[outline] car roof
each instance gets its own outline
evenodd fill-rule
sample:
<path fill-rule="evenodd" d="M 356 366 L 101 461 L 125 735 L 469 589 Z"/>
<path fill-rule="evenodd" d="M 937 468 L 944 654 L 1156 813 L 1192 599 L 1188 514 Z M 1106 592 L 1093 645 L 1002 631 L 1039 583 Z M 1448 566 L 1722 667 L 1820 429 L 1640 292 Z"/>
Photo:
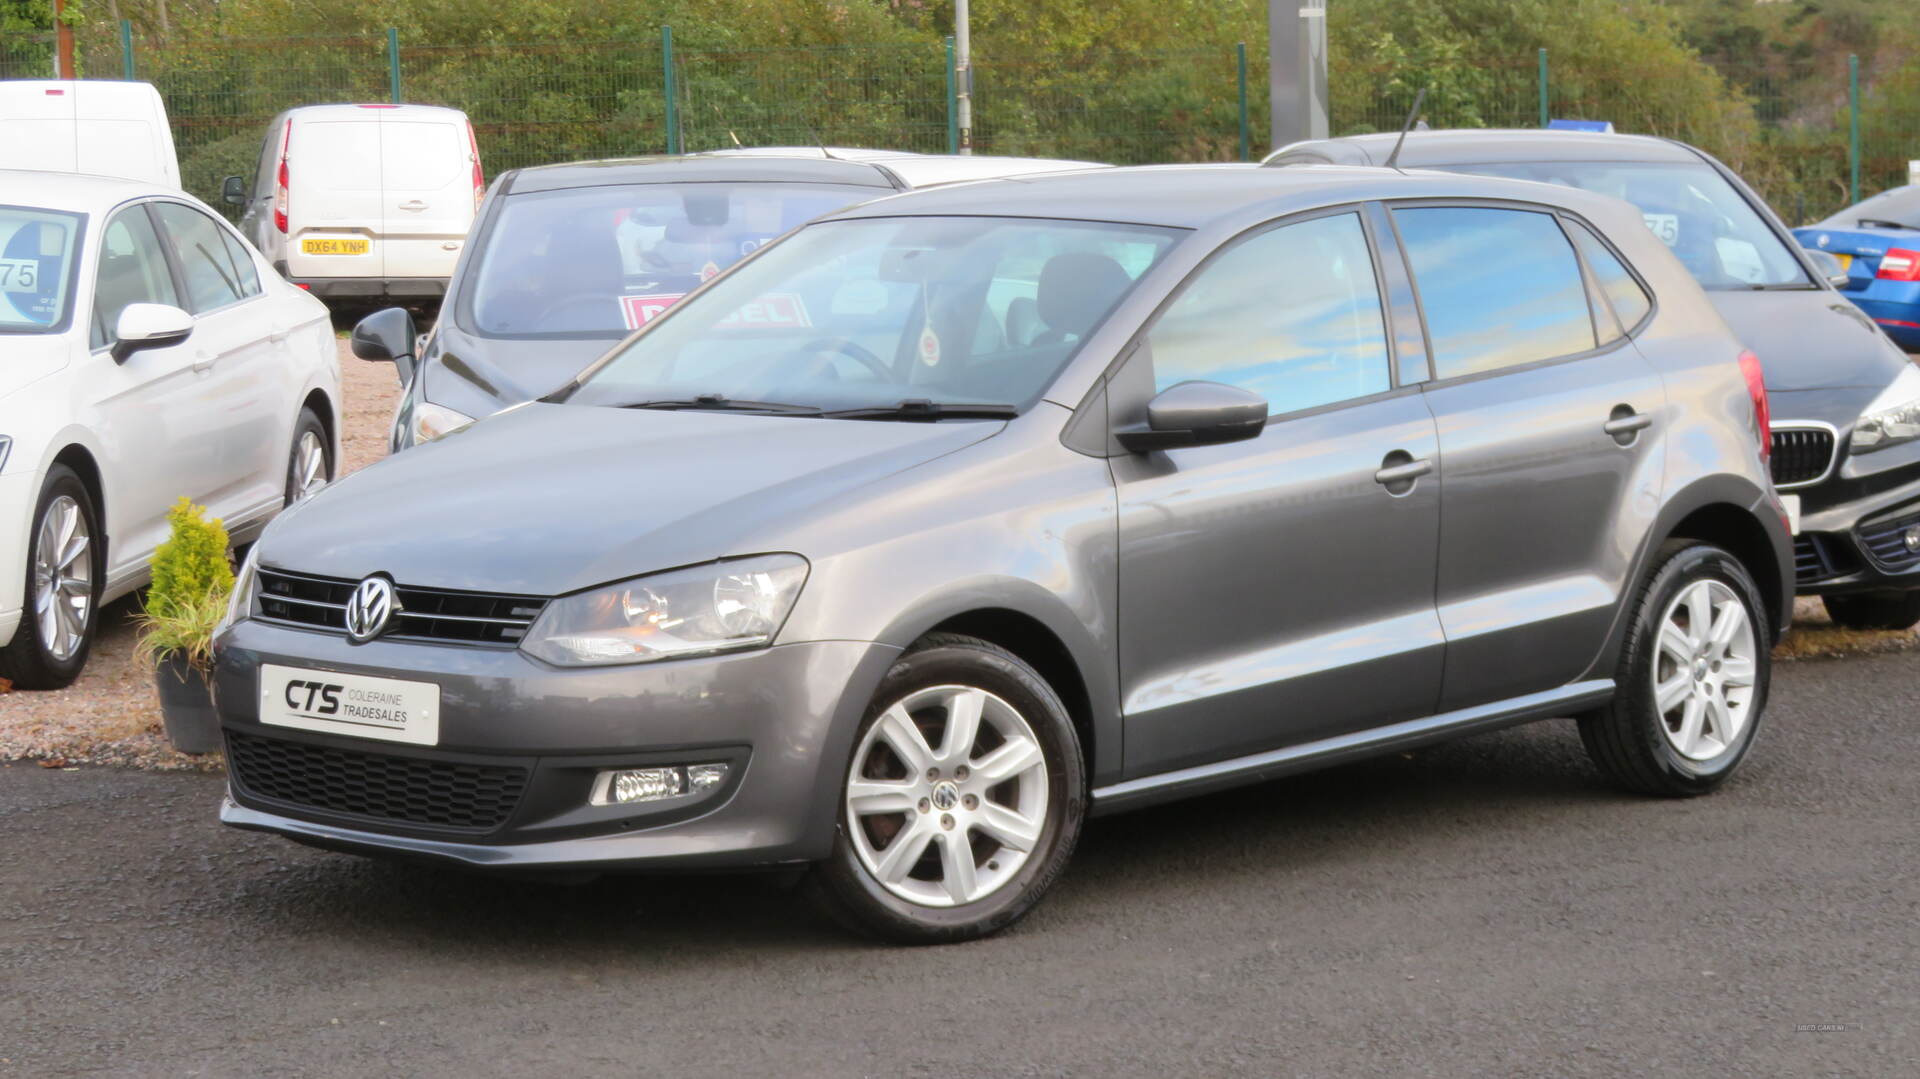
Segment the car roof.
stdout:
<path fill-rule="evenodd" d="M 100 212 L 133 198 L 157 195 L 190 198 L 184 191 L 148 181 L 72 172 L 0 169 L 0 203 L 84 213 Z"/>
<path fill-rule="evenodd" d="M 1701 163 L 1700 153 L 1682 143 L 1653 136 L 1528 129 L 1417 130 L 1409 133 L 1396 163 L 1403 167 L 1437 167 L 1449 165 L 1561 161 L 1668 163 Z M 1306 159 L 1338 164 L 1383 165 L 1400 133 L 1388 132 L 1292 143 L 1268 156 L 1267 164 L 1292 164 Z"/>
<path fill-rule="evenodd" d="M 1527 181 L 1434 171 L 1341 166 L 1308 166 L 1280 169 L 1238 164 L 1138 166 L 1031 175 L 922 189 L 835 211 L 825 219 L 929 215 L 1031 217 L 1197 228 L 1233 218 L 1264 219 L 1321 206 L 1372 199 L 1433 197 L 1506 199 L 1578 209 L 1611 199 L 1570 188 Z"/>
<path fill-rule="evenodd" d="M 446 120 L 465 120 L 465 115 L 461 110 L 442 106 L 369 102 L 371 103 L 335 103 L 297 106 L 284 111 L 281 118 L 297 118 L 303 121 L 314 120 L 368 119 L 370 113 L 382 119 L 397 119 L 409 117 L 419 119 L 429 117 Z"/>
<path fill-rule="evenodd" d="M 507 193 L 635 184 L 713 182 L 773 182 L 838 184 L 876 188 L 885 191 L 1044 172 L 1108 168 L 1100 163 L 1042 158 L 939 155 L 893 150 L 817 146 L 813 147 L 745 147 L 683 154 L 596 160 L 537 166 L 519 170 L 509 178 Z"/>

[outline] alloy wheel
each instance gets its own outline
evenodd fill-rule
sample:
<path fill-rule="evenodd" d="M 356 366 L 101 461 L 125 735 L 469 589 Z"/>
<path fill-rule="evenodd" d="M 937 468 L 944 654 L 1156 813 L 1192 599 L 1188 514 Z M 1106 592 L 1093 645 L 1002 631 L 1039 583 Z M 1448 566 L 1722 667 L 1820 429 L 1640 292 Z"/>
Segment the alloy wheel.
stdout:
<path fill-rule="evenodd" d="M 1674 750 L 1691 761 L 1711 760 L 1733 746 L 1750 719 L 1755 693 L 1757 639 L 1747 609 L 1730 587 L 1718 580 L 1701 579 L 1687 586 L 1672 600 L 1662 618 L 1652 676 L 1655 707 L 1661 718 L 1661 730 Z"/>
<path fill-rule="evenodd" d="M 93 598 L 90 540 L 85 515 L 76 499 L 62 494 L 49 503 L 42 518 L 35 544 L 33 605 L 42 640 L 54 660 L 64 662 L 77 654 L 85 640 Z"/>
<path fill-rule="evenodd" d="M 928 907 L 954 907 L 983 899 L 1013 880 L 1041 840 L 1051 794 L 1044 750 L 1030 723 L 1001 697 L 974 686 L 943 685 L 917 690 L 890 706 L 869 726 L 855 752 L 845 797 L 848 830 L 860 864 L 885 890 L 909 902 Z"/>
<path fill-rule="evenodd" d="M 290 504 L 299 502 L 311 497 L 327 486 L 326 449 L 320 436 L 311 429 L 302 432 L 296 443 L 293 460 Z"/>

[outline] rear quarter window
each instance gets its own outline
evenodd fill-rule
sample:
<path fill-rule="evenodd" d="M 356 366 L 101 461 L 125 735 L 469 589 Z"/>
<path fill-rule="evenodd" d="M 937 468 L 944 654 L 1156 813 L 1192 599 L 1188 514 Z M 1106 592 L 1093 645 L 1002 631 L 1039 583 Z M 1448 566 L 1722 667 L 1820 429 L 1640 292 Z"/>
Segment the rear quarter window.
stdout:
<path fill-rule="evenodd" d="M 1587 227 L 1568 221 L 1569 230 L 1624 331 L 1632 331 L 1651 309 L 1651 301 L 1640 284 L 1617 257 Z"/>

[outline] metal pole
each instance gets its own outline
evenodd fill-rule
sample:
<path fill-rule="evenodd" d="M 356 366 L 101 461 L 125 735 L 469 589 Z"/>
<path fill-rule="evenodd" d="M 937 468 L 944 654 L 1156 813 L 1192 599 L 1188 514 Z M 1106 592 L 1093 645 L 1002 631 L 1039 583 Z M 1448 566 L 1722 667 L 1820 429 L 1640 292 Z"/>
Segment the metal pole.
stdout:
<path fill-rule="evenodd" d="M 956 58 L 955 69 L 958 140 L 957 154 L 971 155 L 973 146 L 972 131 L 972 76 L 970 46 L 970 25 L 969 0 L 955 0 L 955 36 Z"/>
<path fill-rule="evenodd" d="M 396 104 L 402 102 L 401 73 L 398 30 L 390 27 L 387 32 L 390 85 L 390 100 Z"/>
<path fill-rule="evenodd" d="M 1860 120 L 1859 60 L 1857 55 L 1849 55 L 1849 103 L 1850 204 L 1860 202 L 1861 141 Z"/>
<path fill-rule="evenodd" d="M 1548 52 L 1547 48 L 1539 48 L 1538 53 L 1538 88 L 1539 110 L 1539 126 L 1544 129 L 1550 126 L 1550 111 L 1549 96 L 1550 74 Z"/>
<path fill-rule="evenodd" d="M 56 42 L 56 78 L 75 79 L 74 45 L 71 27 L 64 20 L 65 0 L 53 0 Z"/>
<path fill-rule="evenodd" d="M 1246 44 L 1240 41 L 1235 47 L 1237 73 L 1239 160 L 1244 162 L 1251 161 L 1251 151 Z"/>
<path fill-rule="evenodd" d="M 954 37 L 948 36 L 945 40 L 947 111 L 947 154 L 957 154 L 959 150 L 959 128 L 956 93 L 957 82 L 956 75 L 956 58 Z"/>
<path fill-rule="evenodd" d="M 681 150 L 678 122 L 672 36 L 671 27 L 663 24 L 662 33 L 665 103 L 665 122 L 667 130 L 667 154 L 679 154 Z"/>
<path fill-rule="evenodd" d="M 136 71 L 131 24 L 130 20 L 122 19 L 119 26 L 120 43 L 123 57 L 123 72 L 125 80 L 132 81 L 136 79 Z"/>

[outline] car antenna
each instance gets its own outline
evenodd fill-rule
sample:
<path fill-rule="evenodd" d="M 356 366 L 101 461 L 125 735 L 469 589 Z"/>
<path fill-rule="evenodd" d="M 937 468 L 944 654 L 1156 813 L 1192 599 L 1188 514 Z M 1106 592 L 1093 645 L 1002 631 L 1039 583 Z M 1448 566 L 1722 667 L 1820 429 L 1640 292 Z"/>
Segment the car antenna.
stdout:
<path fill-rule="evenodd" d="M 1385 163 L 1386 168 L 1397 168 L 1397 159 L 1408 133 L 1413 127 L 1419 116 L 1421 108 L 1429 88 L 1423 86 L 1418 92 L 1394 147 Z"/>
<path fill-rule="evenodd" d="M 818 148 L 820 148 L 824 157 L 829 160 L 839 160 L 826 145 L 816 130 L 809 126 L 809 133 Z"/>

